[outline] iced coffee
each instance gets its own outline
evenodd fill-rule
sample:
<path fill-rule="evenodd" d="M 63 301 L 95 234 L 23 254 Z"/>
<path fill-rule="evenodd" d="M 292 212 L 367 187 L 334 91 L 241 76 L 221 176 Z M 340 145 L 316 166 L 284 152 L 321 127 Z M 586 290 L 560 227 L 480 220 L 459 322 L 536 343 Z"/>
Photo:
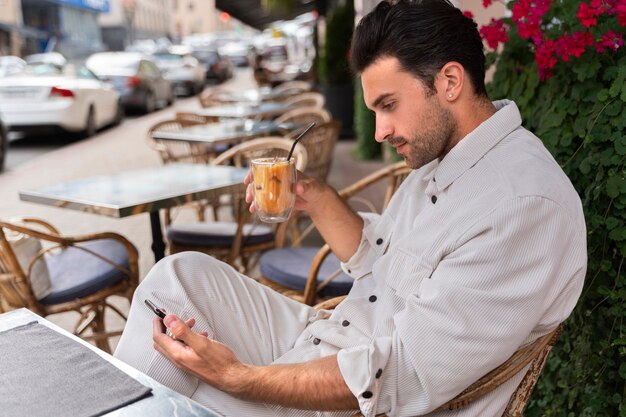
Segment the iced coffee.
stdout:
<path fill-rule="evenodd" d="M 254 189 L 254 198 L 257 214 L 262 221 L 273 223 L 285 221 L 289 216 L 295 204 L 295 198 L 294 189 L 296 177 L 295 161 L 293 157 L 289 162 L 284 158 L 263 158 L 251 160 Z"/>

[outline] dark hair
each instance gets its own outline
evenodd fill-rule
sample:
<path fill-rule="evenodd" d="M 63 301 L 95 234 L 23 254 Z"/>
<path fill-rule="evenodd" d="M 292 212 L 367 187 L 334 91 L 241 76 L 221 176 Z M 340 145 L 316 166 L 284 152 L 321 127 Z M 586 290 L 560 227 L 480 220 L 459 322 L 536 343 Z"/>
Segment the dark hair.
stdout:
<path fill-rule="evenodd" d="M 487 96 L 484 84 L 485 70 L 485 59 L 482 42 L 475 22 L 463 14 L 447 0 L 396 0 L 381 2 L 359 22 L 353 36 L 351 50 L 351 65 L 354 73 L 360 73 L 379 58 L 387 56 L 397 58 L 403 70 L 411 73 L 419 79 L 434 93 L 434 81 L 435 75 L 447 62 L 454 61 L 461 63 L 470 79 L 476 94 Z"/>

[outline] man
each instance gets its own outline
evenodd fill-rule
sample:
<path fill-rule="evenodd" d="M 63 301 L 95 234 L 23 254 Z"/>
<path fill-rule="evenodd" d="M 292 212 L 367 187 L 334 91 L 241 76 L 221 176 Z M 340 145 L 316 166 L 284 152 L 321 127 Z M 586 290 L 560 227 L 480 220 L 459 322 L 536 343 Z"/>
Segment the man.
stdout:
<path fill-rule="evenodd" d="M 169 257 L 157 264 L 137 290 L 126 329 L 115 355 L 223 415 L 351 416 L 357 408 L 365 415 L 500 416 L 523 373 L 461 410 L 432 412 L 522 347 L 552 330 L 570 314 L 580 293 L 586 269 L 586 233 L 580 200 L 568 179 L 538 139 L 521 127 L 521 117 L 514 102 L 489 102 L 484 87 L 484 56 L 476 25 L 445 0 L 381 2 L 357 27 L 352 46 L 352 64 L 361 77 L 366 105 L 376 113 L 376 141 L 388 141 L 415 171 L 403 183 L 382 216 L 358 216 L 328 186 L 305 178 L 296 185 L 297 207 L 307 212 L 355 282 L 350 293 L 327 321 L 314 310 L 277 294 L 205 255 L 190 253 Z M 150 312 L 141 304 L 148 297 L 175 314 L 149 324 Z M 164 325 L 175 337 L 164 334 Z"/>

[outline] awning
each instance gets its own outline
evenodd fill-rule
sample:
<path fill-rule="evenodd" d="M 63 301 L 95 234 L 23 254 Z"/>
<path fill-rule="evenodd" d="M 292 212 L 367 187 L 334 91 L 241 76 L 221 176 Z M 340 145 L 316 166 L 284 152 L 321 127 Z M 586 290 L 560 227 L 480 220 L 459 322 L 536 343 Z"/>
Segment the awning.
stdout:
<path fill-rule="evenodd" d="M 16 32 L 26 37 L 38 39 L 48 39 L 51 35 L 47 32 L 28 26 L 23 26 L 5 23 L 0 23 L 0 30 L 3 30 L 7 32 Z"/>
<path fill-rule="evenodd" d="M 289 10 L 274 10 L 268 11 L 261 6 L 261 0 L 216 0 L 216 8 L 228 13 L 237 19 L 248 25 L 258 29 L 264 29 L 269 23 L 281 20 L 290 20 L 301 14 L 315 10 L 315 1 L 311 0 L 293 0 L 293 7 Z"/>

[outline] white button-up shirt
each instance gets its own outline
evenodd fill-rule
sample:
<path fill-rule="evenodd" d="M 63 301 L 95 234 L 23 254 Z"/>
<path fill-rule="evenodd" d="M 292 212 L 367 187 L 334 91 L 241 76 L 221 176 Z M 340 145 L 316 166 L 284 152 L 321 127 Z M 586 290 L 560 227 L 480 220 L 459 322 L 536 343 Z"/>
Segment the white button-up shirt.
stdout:
<path fill-rule="evenodd" d="M 515 103 L 504 100 L 494 103 L 498 111 L 462 140 L 440 161 L 434 161 L 415 171 L 405 180 L 382 215 L 363 215 L 365 222 L 359 249 L 342 268 L 356 280 L 350 294 L 334 311 L 329 320 L 317 320 L 309 325 L 294 350 L 282 360 L 290 361 L 313 348 L 318 355 L 337 353 L 341 372 L 366 417 L 384 412 L 391 416 L 411 416 L 428 414 L 507 359 L 520 347 L 551 331 L 571 313 L 581 292 L 586 270 L 586 231 L 581 202 L 571 183 L 539 139 L 521 126 L 521 117 Z M 432 413 L 443 416 L 500 416 L 520 378 L 522 373 L 482 399 L 461 410 Z"/>

